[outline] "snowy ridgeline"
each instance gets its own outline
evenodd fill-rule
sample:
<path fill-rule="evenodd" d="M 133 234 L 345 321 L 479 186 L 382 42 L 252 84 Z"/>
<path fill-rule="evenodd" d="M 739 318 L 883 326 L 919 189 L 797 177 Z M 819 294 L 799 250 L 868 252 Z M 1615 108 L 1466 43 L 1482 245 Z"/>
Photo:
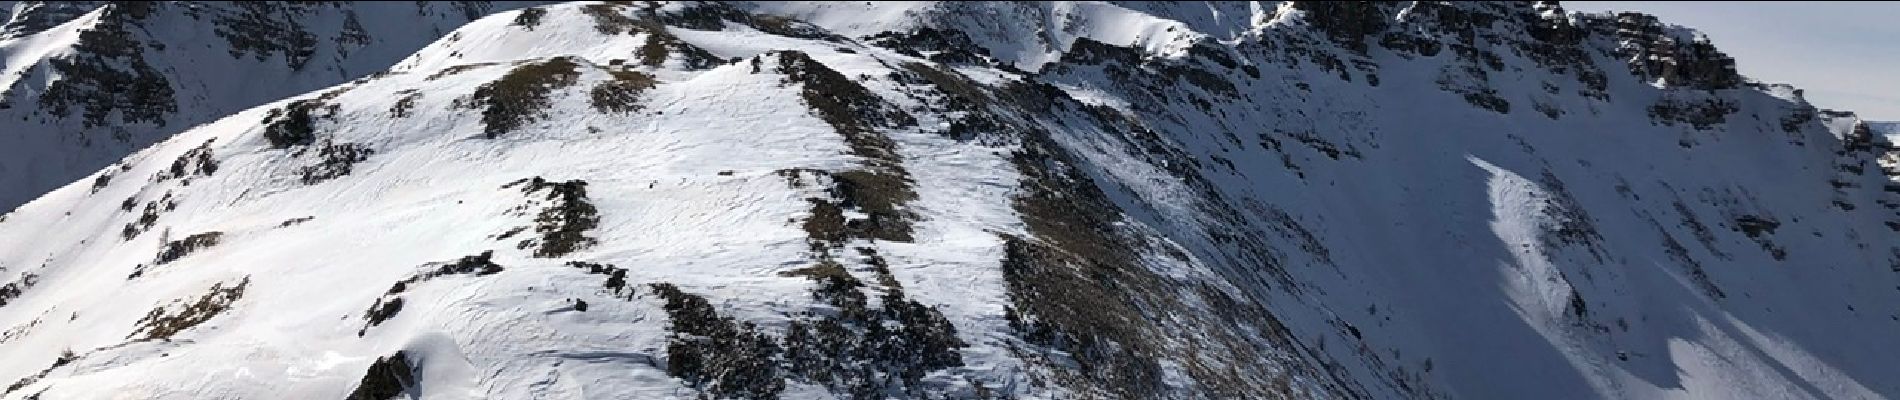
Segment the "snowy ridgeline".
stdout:
<path fill-rule="evenodd" d="M 1711 43 L 1642 15 L 1571 15 L 1552 5 L 1397 3 L 587 3 L 507 10 L 461 26 L 380 72 L 243 111 L 203 105 L 199 124 L 27 203 L 0 223 L 0 398 L 1160 398 L 1896 398 L 1900 314 L 1900 161 L 1883 126 L 1807 105 L 1792 87 L 1747 82 Z M 0 42 L 9 61 L 51 42 L 132 7 L 112 4 L 60 25 Z M 35 72 L 6 86 L 43 104 L 57 82 Z M 140 30 L 167 49 L 188 49 L 215 38 Z M 365 30 L 427 29 L 359 14 Z M 288 88 L 242 81 L 250 101 Z M 113 102 L 105 126 L 141 126 Z M 38 126 L 90 128 L 78 112 Z M 8 112 L 46 112 L 43 105 L 16 103 Z"/>
<path fill-rule="evenodd" d="M 285 97 L 346 82 L 382 70 L 472 19 L 538 2 L 495 1 L 395 2 L 125 2 L 113 5 L 103 1 L 0 1 L 0 156 L 0 209 L 10 210 L 53 189 L 94 172 L 139 149 L 195 126 Z"/>

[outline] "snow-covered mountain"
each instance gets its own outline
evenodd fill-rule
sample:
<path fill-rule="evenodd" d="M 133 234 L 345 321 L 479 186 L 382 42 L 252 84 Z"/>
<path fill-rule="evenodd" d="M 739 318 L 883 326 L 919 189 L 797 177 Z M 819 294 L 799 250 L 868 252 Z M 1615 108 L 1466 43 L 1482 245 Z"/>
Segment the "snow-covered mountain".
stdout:
<path fill-rule="evenodd" d="M 0 1 L 0 150 L 0 210 L 9 210 L 56 187 L 92 173 L 141 148 L 196 125 L 281 98 L 350 81 L 380 71 L 463 24 L 491 12 L 517 8 L 533 2 L 202 2 Z"/>
<path fill-rule="evenodd" d="M 374 75 L 235 113 L 185 131 L 20 207 L 0 223 L 0 398 L 431 398 L 1899 398 L 1900 310 L 1900 153 L 1868 122 L 1806 104 L 1798 89 L 1744 80 L 1728 57 L 1692 31 L 1639 14 L 1569 14 L 1554 4 L 1277 2 L 1185 3 L 710 3 L 579 2 L 506 11 L 471 22 Z"/>
<path fill-rule="evenodd" d="M 1895 135 L 1900 135 L 1900 122 L 1883 122 L 1867 121 L 1866 124 L 1877 134 L 1883 135 L 1891 137 Z"/>

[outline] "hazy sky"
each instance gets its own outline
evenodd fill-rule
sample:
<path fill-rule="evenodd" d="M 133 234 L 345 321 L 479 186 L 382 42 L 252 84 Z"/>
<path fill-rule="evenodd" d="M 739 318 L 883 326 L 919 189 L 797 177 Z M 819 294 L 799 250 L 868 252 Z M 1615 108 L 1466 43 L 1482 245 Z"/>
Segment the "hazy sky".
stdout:
<path fill-rule="evenodd" d="M 1900 121 L 1900 2 L 1652 2 L 1630 1 L 1568 1 L 1562 3 L 1567 11 L 1640 11 L 1658 16 L 1663 22 L 1691 27 L 1705 33 L 1719 49 L 1735 58 L 1741 73 L 1756 80 L 1772 83 L 1788 83 L 1805 90 L 1807 99 L 1817 107 L 1853 111 L 1868 120 Z"/>

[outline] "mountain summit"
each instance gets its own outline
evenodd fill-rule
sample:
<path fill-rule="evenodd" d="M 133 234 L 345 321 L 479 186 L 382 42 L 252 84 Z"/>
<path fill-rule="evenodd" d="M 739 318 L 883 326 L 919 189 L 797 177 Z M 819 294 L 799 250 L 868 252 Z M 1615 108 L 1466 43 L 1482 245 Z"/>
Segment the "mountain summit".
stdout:
<path fill-rule="evenodd" d="M 580 2 L 517 8 L 434 3 L 282 5 L 495 10 L 396 60 L 344 62 L 323 51 L 207 74 L 162 71 L 150 54 L 227 43 L 216 37 L 127 28 L 146 55 L 126 56 L 117 45 L 21 65 L 11 61 L 67 29 L 165 15 L 140 3 L 111 3 L 65 21 L 17 10 L 76 6 L 18 4 L 3 34 L 11 115 L 40 115 L 62 134 L 0 134 L 0 140 L 37 140 L 128 125 L 156 143 L 20 206 L 0 223 L 0 399 L 1053 398 L 1897 398 L 1900 331 L 1900 155 L 1875 123 L 1809 105 L 1796 88 L 1750 81 L 1705 37 L 1642 14 L 1570 14 L 1554 3 L 1300 2 Z M 151 92 L 102 88 L 111 79 L 44 79 L 75 60 L 103 60 L 107 75 L 144 72 L 245 88 L 243 100 L 313 89 L 242 111 L 175 100 L 181 86 L 126 80 Z M 426 32 L 410 15 L 328 14 L 371 31 Z M 330 71 L 288 86 L 219 78 L 252 71 Z M 328 87 L 297 87 L 380 62 L 387 68 Z M 61 97 L 60 82 L 89 82 L 90 96 Z M 156 9 L 206 10 L 191 3 L 159 3 Z"/>

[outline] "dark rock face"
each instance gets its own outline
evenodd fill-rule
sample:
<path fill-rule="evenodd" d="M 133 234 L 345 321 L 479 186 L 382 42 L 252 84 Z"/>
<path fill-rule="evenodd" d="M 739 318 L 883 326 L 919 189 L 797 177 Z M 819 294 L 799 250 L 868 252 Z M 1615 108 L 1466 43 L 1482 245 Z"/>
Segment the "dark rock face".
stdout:
<path fill-rule="evenodd" d="M 1023 214 L 1034 238 L 1008 238 L 1003 267 L 1013 306 L 1007 317 L 1024 342 L 1034 346 L 1030 351 L 1055 371 L 1052 383 L 1092 398 L 1169 398 L 1186 394 L 1172 392 L 1163 381 L 1162 359 L 1199 366 L 1203 356 L 1234 357 L 1228 365 L 1249 370 L 1263 366 L 1246 360 L 1262 356 L 1259 351 L 1272 348 L 1248 340 L 1284 343 L 1286 333 L 1272 316 L 1257 308 L 1241 306 L 1227 310 L 1254 324 L 1265 324 L 1259 338 L 1220 337 L 1195 345 L 1210 347 L 1210 353 L 1172 354 L 1166 332 L 1176 329 L 1203 329 L 1237 322 L 1216 320 L 1176 321 L 1146 310 L 1178 309 L 1182 296 L 1217 299 L 1236 305 L 1248 303 L 1215 293 L 1180 294 L 1178 284 L 1155 274 L 1134 251 L 1141 247 L 1142 239 L 1114 227 L 1123 216 L 1061 150 L 1032 136 L 1032 145 L 1016 157 L 1028 190 L 1016 199 L 1016 209 Z M 1283 375 L 1256 370 L 1252 373 L 1192 367 L 1186 372 L 1201 385 L 1202 396 L 1296 397 Z M 1068 354 L 1074 364 L 1061 363 L 1055 354 Z"/>
<path fill-rule="evenodd" d="M 881 32 L 868 38 L 871 44 L 881 47 L 889 48 L 909 56 L 927 58 L 934 62 L 950 64 L 966 64 L 993 65 L 998 62 L 989 57 L 987 50 L 975 45 L 967 35 L 959 31 L 945 30 L 924 27 L 910 32 Z"/>
<path fill-rule="evenodd" d="M 307 99 L 293 102 L 283 108 L 273 110 L 266 115 L 263 121 L 265 128 L 263 135 L 272 147 L 280 149 L 311 144 L 317 137 L 315 125 L 320 113 L 330 107 L 321 101 L 314 99 Z"/>
<path fill-rule="evenodd" d="M 188 151 L 173 161 L 169 168 L 161 172 L 154 177 L 155 181 L 165 181 L 175 179 L 188 179 L 194 176 L 211 176 L 218 170 L 218 163 L 214 157 L 214 153 L 210 146 L 215 143 L 215 139 L 207 141 L 194 149 Z"/>
<path fill-rule="evenodd" d="M 36 285 L 39 280 L 39 275 L 32 273 L 25 273 L 17 279 L 0 286 L 0 307 L 4 307 L 11 302 Z"/>
<path fill-rule="evenodd" d="M 702 297 L 684 292 L 670 283 L 654 283 L 648 287 L 665 301 L 664 308 L 671 318 L 673 335 L 667 349 L 666 369 L 669 374 L 684 380 L 690 386 L 713 398 L 759 399 L 775 399 L 784 389 L 782 373 L 774 360 L 781 350 L 772 339 L 748 322 L 738 322 L 729 317 L 722 316 Z"/>
<path fill-rule="evenodd" d="M 537 176 L 504 185 L 504 189 L 520 186 L 523 194 L 530 196 L 542 196 L 541 200 L 517 208 L 522 211 L 536 207 L 542 208 L 534 216 L 534 230 L 538 237 L 521 240 L 517 248 L 533 249 L 536 257 L 560 257 L 592 246 L 598 242 L 595 238 L 589 237 L 587 233 L 597 227 L 600 220 L 597 209 L 588 199 L 586 190 L 587 182 L 580 180 L 571 180 L 564 182 L 552 182 Z M 498 240 L 513 237 L 515 231 L 498 236 Z"/>
<path fill-rule="evenodd" d="M 68 58 L 56 58 L 49 60 L 51 68 L 64 76 L 75 78 L 53 81 L 39 99 L 39 106 L 54 115 L 64 117 L 77 110 L 87 128 L 114 124 L 148 124 L 164 126 L 166 116 L 177 111 L 173 88 L 167 78 L 144 59 L 143 47 L 163 45 L 144 42 L 133 31 L 151 12 L 156 5 L 132 2 L 107 5 L 96 28 L 81 32 L 75 54 Z M 118 117 L 115 122 L 107 119 L 116 113 Z"/>
<path fill-rule="evenodd" d="M 393 103 L 388 111 L 392 117 L 401 118 L 409 117 L 414 109 L 416 102 L 422 97 L 419 91 L 412 89 L 407 89 L 399 92 L 401 96 L 395 103 Z"/>
<path fill-rule="evenodd" d="M 217 13 L 212 19 L 217 34 L 228 42 L 230 55 L 236 57 L 251 55 L 258 61 L 264 61 L 273 56 L 282 56 L 291 69 L 302 69 L 314 54 L 318 40 L 317 36 L 303 29 L 299 21 L 301 16 L 323 6 L 309 4 L 254 2 L 240 2 L 234 4 L 236 8 Z"/>
<path fill-rule="evenodd" d="M 466 256 L 451 262 L 434 263 L 432 268 L 397 282 L 378 299 L 364 314 L 365 326 L 358 331 L 358 336 L 364 336 L 370 328 L 380 325 L 400 312 L 404 303 L 403 298 L 399 296 L 412 286 L 442 277 L 458 275 L 485 276 L 502 272 L 505 268 L 492 261 L 493 251 L 486 251 L 477 255 Z"/>
<path fill-rule="evenodd" d="M 821 303 L 831 306 L 836 312 L 821 314 L 809 314 L 789 327 L 784 340 L 786 370 L 798 380 L 826 386 L 853 399 L 878 399 L 889 393 L 905 393 L 913 397 L 931 393 L 922 380 L 929 372 L 963 365 L 958 349 L 966 345 L 956 336 L 956 329 L 939 311 L 906 298 L 902 289 L 874 249 L 862 248 L 858 252 L 867 258 L 883 289 L 879 307 L 871 307 L 863 291 L 868 286 L 853 276 L 840 264 L 825 259 L 815 266 L 787 272 L 788 276 L 804 277 L 814 281 L 813 297 Z"/>
<path fill-rule="evenodd" d="M 946 117 L 957 139 L 1003 136 L 1013 143 L 1035 142 L 1037 118 L 1059 119 L 1065 130 L 1096 121 L 1103 127 L 1075 140 L 1126 145 L 1128 153 L 1109 156 L 1142 158 L 1201 192 L 1194 198 L 1212 232 L 1169 232 L 1175 238 L 1204 234 L 1221 249 L 1188 249 L 1235 285 L 1252 288 L 1285 283 L 1254 295 L 1301 290 L 1300 283 L 1275 270 L 1330 265 L 1337 254 L 1324 247 L 1322 225 L 1304 225 L 1312 212 L 1250 199 L 1214 184 L 1221 172 L 1242 169 L 1219 131 L 1261 129 L 1259 147 L 1277 153 L 1302 181 L 1323 168 L 1298 166 L 1299 157 L 1284 156 L 1305 146 L 1325 161 L 1345 164 L 1378 158 L 1376 141 L 1354 141 L 1345 127 L 1301 128 L 1296 122 L 1243 118 L 1247 94 L 1275 93 L 1256 87 L 1277 85 L 1259 70 L 1295 70 L 1272 63 L 1317 64 L 1349 81 L 1378 86 L 1376 57 L 1386 50 L 1408 59 L 1437 58 L 1445 61 L 1438 85 L 1471 105 L 1501 114 L 1533 110 L 1550 119 L 1589 117 L 1598 110 L 1572 105 L 1607 105 L 1611 83 L 1659 79 L 1665 99 L 1649 109 L 1656 123 L 1710 131 L 1738 122 L 1732 95 L 1716 92 L 1740 85 L 1729 61 L 1711 46 L 1663 30 L 1620 37 L 1644 45 L 1644 60 L 1624 75 L 1620 66 L 1636 50 L 1601 45 L 1617 41 L 1615 19 L 1569 18 L 1555 4 L 1453 3 L 1386 4 L 1357 2 L 1296 4 L 1306 23 L 1261 35 L 1259 42 L 1208 46 L 1175 66 L 1136 47 L 1076 39 L 1060 61 L 1046 65 L 1016 90 L 969 85 L 938 69 L 908 65 L 893 81 L 934 86 L 933 109 L 912 113 L 958 111 Z M 1167 297 L 1183 297 L 1180 284 L 1152 275 L 1151 266 L 1115 256 L 1121 248 L 1141 248 L 1142 234 L 1112 229 L 1125 213 L 1147 212 L 1138 201 L 1089 200 L 1092 192 L 1132 191 L 1089 175 L 1087 162 L 1064 158 L 1067 145 L 1043 144 L 1025 145 L 1018 171 L 1026 177 L 1018 208 L 1033 235 L 1009 239 L 1005 265 L 1013 299 L 1011 319 L 1027 343 L 1075 358 L 1058 385 L 1109 398 L 1171 397 L 1153 360 L 1175 356 L 1152 331 L 1179 321 L 1152 320 L 1153 310 L 1171 309 Z M 1360 385 L 1390 385 L 1396 392 L 1426 398 L 1443 395 L 1428 377 L 1375 350 L 1339 351 L 1281 336 L 1278 343 L 1221 343 L 1211 348 L 1256 350 L 1255 356 L 1271 358 L 1275 349 L 1298 354 L 1288 364 L 1310 368 L 1312 379 L 1345 396 L 1368 390 Z M 1617 219 L 1585 211 L 1591 188 L 1567 187 L 1557 168 L 1528 173 L 1545 192 L 1541 242 L 1579 260 L 1614 261 L 1598 218 Z M 1233 379 L 1222 371 L 1187 371 L 1217 396 L 1299 396 L 1274 389 L 1272 373 L 1239 373 L 1267 379 Z M 1695 287 L 1714 299 L 1730 295 L 1684 240 L 1665 247 Z M 1572 321 L 1592 333 L 1614 328 L 1599 290 L 1578 289 L 1569 300 Z M 1037 80 L 1113 92 L 1127 110 L 1097 110 L 1066 105 L 1058 89 L 1034 89 Z M 878 45 L 922 55 L 956 53 L 950 35 L 887 35 Z M 1378 334 L 1360 321 L 1334 320 L 1349 346 L 1376 342 Z M 824 233 L 846 214 L 819 204 L 807 224 Z M 1512 80 L 1540 67 L 1557 78 L 1533 83 L 1534 94 L 1513 89 Z M 1337 375 L 1349 368 L 1371 368 L 1390 382 L 1360 382 Z M 1196 292 L 1215 301 L 1258 304 L 1257 298 Z M 1290 121 L 1319 118 L 1306 108 L 1277 116 Z M 1311 94 L 1319 84 L 1286 83 Z M 814 234 L 813 238 L 849 238 L 849 234 Z M 1203 321 L 1198 326 L 1220 326 L 1231 321 Z M 1163 222 L 1160 229 L 1194 229 Z M 1229 96 L 1243 104 L 1221 104 Z"/>
<path fill-rule="evenodd" d="M 351 174 L 354 170 L 356 164 L 366 161 L 375 153 L 373 149 L 361 144 L 351 143 L 337 143 L 326 141 L 315 150 L 315 164 L 306 166 L 300 168 L 300 180 L 303 184 L 311 185 Z"/>
<path fill-rule="evenodd" d="M 412 363 L 405 352 L 399 351 L 392 355 L 379 358 L 369 366 L 359 383 L 344 399 L 348 400 L 390 400 L 401 399 L 418 385 L 417 366 Z"/>
<path fill-rule="evenodd" d="M 1137 254 L 1153 243 L 1142 234 L 1125 230 L 1121 206 L 1109 201 L 1082 164 L 1046 130 L 1056 119 L 1072 125 L 1078 121 L 1122 137 L 1160 164 L 1180 167 L 1172 170 L 1195 182 L 1191 161 L 1156 140 L 1139 121 L 1112 110 L 1081 105 L 1060 90 L 1045 84 L 1025 83 L 1001 87 L 979 87 L 952 72 L 910 67 L 920 82 L 950 93 L 931 106 L 963 112 L 949 124 L 994 127 L 971 139 L 1017 143 L 1023 148 L 1013 156 L 1024 188 L 1014 201 L 1033 237 L 1007 237 L 1003 272 L 1012 301 L 1008 317 L 1025 346 L 1018 350 L 1026 360 L 1049 368 L 1052 375 L 1038 377 L 1040 384 L 1065 388 L 1084 398 L 1168 398 L 1189 396 L 1272 398 L 1278 396 L 1299 396 L 1282 373 L 1250 369 L 1265 365 L 1252 360 L 1271 357 L 1272 348 L 1287 348 L 1285 333 L 1272 316 L 1248 301 L 1182 284 L 1156 274 Z M 1183 66 L 1148 62 L 1122 49 L 1080 41 L 1063 64 L 1045 68 L 1044 74 L 1061 74 L 1066 65 L 1097 65 L 1118 67 L 1132 91 L 1167 86 L 1154 70 L 1172 70 Z M 1186 315 L 1184 298 L 1229 304 L 1233 319 L 1167 318 L 1159 315 Z M 1236 329 L 1265 333 L 1248 337 L 1219 334 L 1191 344 L 1171 341 L 1165 332 L 1184 329 L 1225 331 L 1236 324 Z M 1198 385 L 1195 394 L 1175 391 L 1163 379 L 1162 359 L 1190 367 L 1183 372 Z M 1195 367 L 1214 364 L 1236 366 L 1246 371 Z M 1216 60 L 1192 69 L 1226 69 Z M 1175 346 L 1195 347 L 1185 354 Z"/>
<path fill-rule="evenodd" d="M 801 96 L 817 115 L 844 135 L 854 154 L 872 161 L 875 167 L 891 167 L 899 162 L 889 138 L 873 132 L 879 129 L 907 127 L 916 124 L 913 117 L 875 95 L 856 82 L 801 52 L 795 51 L 775 52 L 778 57 L 778 71 L 786 75 L 788 81 L 802 84 Z"/>
<path fill-rule="evenodd" d="M 636 289 L 628 284 L 627 269 L 612 265 L 577 261 L 571 261 L 566 264 L 567 266 L 585 271 L 590 274 L 607 276 L 602 283 L 603 288 L 611 291 L 616 296 L 624 296 L 630 301 Z"/>
<path fill-rule="evenodd" d="M 1328 37 L 1346 48 L 1363 54 L 1368 48 L 1365 38 L 1370 35 L 1384 31 L 1387 27 L 1388 16 L 1391 12 L 1392 5 L 1387 3 L 1363 1 L 1302 1 L 1293 3 L 1295 8 L 1309 13 L 1308 22 L 1316 29 L 1327 34 Z"/>
<path fill-rule="evenodd" d="M 8 39 L 36 34 L 79 17 L 95 9 L 104 2 L 92 1 L 22 1 L 17 4 L 19 11 L 10 15 L 0 14 L 5 17 L 4 23 L 0 25 L 0 40 Z"/>
<path fill-rule="evenodd" d="M 1726 122 L 1729 115 L 1737 111 L 1737 105 L 1725 99 L 1695 95 L 1691 93 L 1676 92 L 1665 96 L 1648 109 L 1650 116 L 1657 122 L 1668 124 L 1686 124 L 1698 130 L 1709 130 Z"/>
<path fill-rule="evenodd" d="M 1547 169 L 1538 177 L 1538 182 L 1548 194 L 1543 201 L 1544 211 L 1551 219 L 1541 227 L 1544 231 L 1540 240 L 1547 246 L 1554 248 L 1571 247 L 1583 249 L 1600 261 L 1607 255 L 1602 246 L 1604 239 L 1596 227 L 1595 221 L 1565 185 L 1563 181 Z"/>
<path fill-rule="evenodd" d="M 915 125 L 914 118 L 855 82 L 801 52 L 778 52 L 776 69 L 792 83 L 802 84 L 801 96 L 816 115 L 838 131 L 862 164 L 860 168 L 838 172 L 814 170 L 780 170 L 794 188 L 822 189 L 828 196 L 810 198 L 813 215 L 803 222 L 816 264 L 782 274 L 812 280 L 812 298 L 830 310 L 803 313 L 789 326 L 783 343 L 786 376 L 802 382 L 824 386 L 839 394 L 856 399 L 882 398 L 894 393 L 922 396 L 945 389 L 923 380 L 929 373 L 963 365 L 958 349 L 964 346 L 952 324 L 938 310 L 907 298 L 885 262 L 871 245 L 855 245 L 861 241 L 911 242 L 911 213 L 904 208 L 917 197 L 895 145 L 883 131 Z M 875 308 L 863 291 L 875 288 L 853 275 L 847 265 L 869 270 L 882 294 Z M 762 71 L 763 59 L 753 59 L 754 67 Z M 847 210 L 867 217 L 847 219 Z"/>
<path fill-rule="evenodd" d="M 159 254 L 157 261 L 161 263 L 176 260 L 197 250 L 217 245 L 222 236 L 222 232 L 206 232 L 188 236 L 184 239 L 168 243 L 165 248 Z"/>
<path fill-rule="evenodd" d="M 526 29 L 531 30 L 540 25 L 542 19 L 547 13 L 546 9 L 541 7 L 531 7 L 522 10 L 513 21 L 511 25 L 524 27 Z"/>
<path fill-rule="evenodd" d="M 376 151 L 363 144 L 333 141 L 330 134 L 319 129 L 319 123 L 332 123 L 341 105 L 333 102 L 335 98 L 351 90 L 352 86 L 345 86 L 321 94 L 313 98 L 294 101 L 281 108 L 270 110 L 262 121 L 264 127 L 262 135 L 271 148 L 288 150 L 288 155 L 295 159 L 303 159 L 309 164 L 296 168 L 298 180 L 305 185 L 313 185 L 350 174 L 355 170 L 355 165 L 367 161 Z M 406 113 L 408 105 L 398 102 L 393 113 Z M 412 103 L 416 93 L 410 93 L 405 99 Z"/>
<path fill-rule="evenodd" d="M 1670 85 L 1700 89 L 1726 89 L 1736 87 L 1743 82 L 1734 65 L 1734 60 L 1716 49 L 1702 36 L 1687 40 L 1666 32 L 1668 28 L 1652 15 L 1625 12 L 1615 15 L 1613 23 L 1593 21 L 1599 31 L 1614 27 L 1614 37 L 1625 44 L 1617 49 L 1619 56 L 1628 61 L 1631 73 L 1644 78 L 1659 79 Z"/>
<path fill-rule="evenodd" d="M 827 387 L 835 392 L 853 399 L 878 399 L 895 392 L 921 397 L 934 391 L 922 381 L 927 373 L 963 365 L 957 349 L 963 346 L 951 323 L 935 310 L 907 299 L 885 270 L 880 273 L 885 286 L 881 307 L 870 308 L 862 291 L 866 286 L 833 262 L 788 274 L 815 280 L 814 296 L 822 303 L 836 308 L 837 313 L 807 314 L 792 323 L 782 341 L 760 332 L 751 324 L 720 315 L 708 301 L 668 283 L 653 283 L 649 288 L 665 300 L 664 307 L 672 318 L 674 335 L 667 350 L 667 372 L 706 394 L 719 398 L 777 398 L 787 378 Z"/>
<path fill-rule="evenodd" d="M 1341 47 L 1363 56 L 1373 43 L 1404 56 L 1434 57 L 1448 47 L 1463 65 L 1448 67 L 1448 73 L 1461 76 L 1453 81 L 1472 81 L 1469 85 L 1446 84 L 1446 89 L 1464 96 L 1471 104 L 1508 114 L 1510 102 L 1489 89 L 1487 70 L 1495 73 L 1503 66 L 1501 54 L 1510 53 L 1529 58 L 1554 72 L 1574 75 L 1583 86 L 1579 93 L 1592 98 L 1607 99 L 1606 77 L 1591 59 L 1586 40 L 1603 39 L 1622 43 L 1611 56 L 1627 61 L 1629 72 L 1644 79 L 1661 80 L 1666 86 L 1709 90 L 1735 88 L 1743 83 L 1732 59 L 1701 37 L 1684 37 L 1648 14 L 1623 13 L 1612 16 L 1584 15 L 1574 22 L 1563 15 L 1563 8 L 1550 1 L 1532 5 L 1496 3 L 1458 3 L 1308 2 L 1293 2 L 1293 8 L 1303 11 L 1312 29 Z M 1341 66 L 1348 63 L 1295 42 L 1281 50 L 1304 55 L 1320 65 Z"/>
<path fill-rule="evenodd" d="M 786 75 L 788 81 L 802 84 L 801 95 L 813 112 L 844 136 L 852 154 L 864 160 L 865 168 L 829 174 L 833 184 L 829 191 L 835 199 L 814 199 L 820 208 L 833 207 L 858 210 L 869 215 L 867 219 L 845 222 L 841 227 L 874 239 L 906 242 L 911 240 L 910 213 L 902 209 L 902 204 L 915 199 L 910 180 L 892 141 L 879 130 L 912 126 L 916 123 L 913 117 L 873 94 L 857 83 L 800 52 L 777 52 L 778 71 Z"/>

